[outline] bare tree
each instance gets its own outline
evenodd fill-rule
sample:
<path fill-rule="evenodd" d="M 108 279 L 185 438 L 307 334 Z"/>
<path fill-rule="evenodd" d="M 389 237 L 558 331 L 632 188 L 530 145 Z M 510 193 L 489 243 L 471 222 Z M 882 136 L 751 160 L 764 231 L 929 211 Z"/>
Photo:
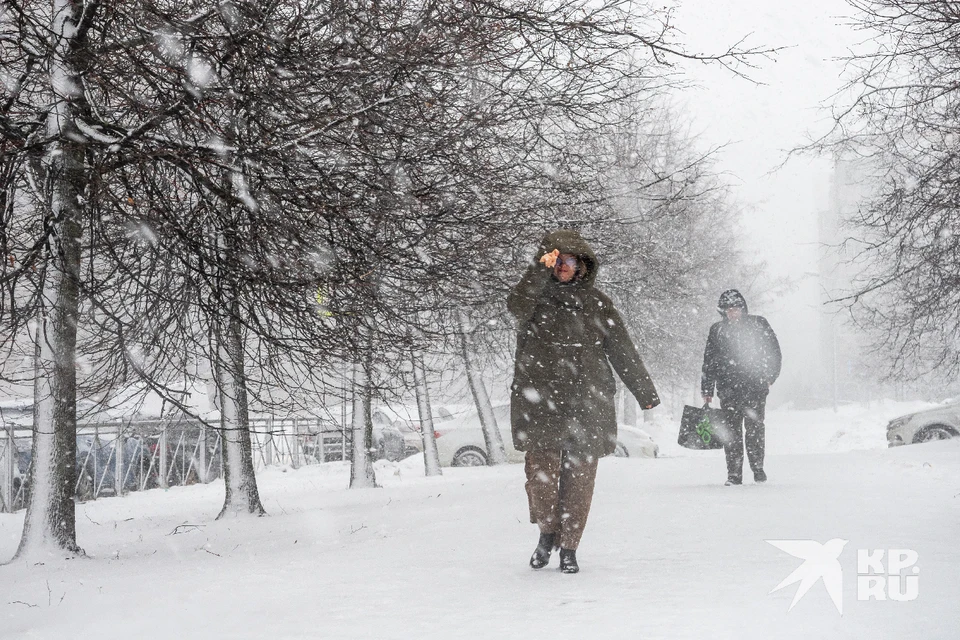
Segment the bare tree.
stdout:
<path fill-rule="evenodd" d="M 75 365 L 79 303 L 80 239 L 87 180 L 86 148 L 78 126 L 82 103 L 81 79 L 90 62 L 86 49 L 91 17 L 98 9 L 96 2 L 85 5 L 68 2 L 54 2 L 50 11 L 34 20 L 22 14 L 10 17 L 10 26 L 19 29 L 25 41 L 40 47 L 19 57 L 22 82 L 26 82 L 35 68 L 42 68 L 47 77 L 47 85 L 32 87 L 44 96 L 44 109 L 34 116 L 43 119 L 24 127 L 4 119 L 17 143 L 25 143 L 31 138 L 44 158 L 34 158 L 32 204 L 39 210 L 44 230 L 29 259 L 33 265 L 43 250 L 41 281 L 34 309 L 37 315 L 34 432 L 29 498 L 23 534 L 16 558 L 30 557 L 53 550 L 80 553 L 76 540 L 73 492 L 76 476 L 76 372 Z M 5 111 L 9 111 L 14 100 L 8 98 Z M 16 98 L 20 87 L 16 87 L 11 98 Z"/>
<path fill-rule="evenodd" d="M 230 470 L 224 511 L 262 512 L 254 479 L 248 419 L 251 404 L 275 407 L 328 385 L 333 362 L 358 362 L 355 476 L 370 480 L 370 401 L 394 390 L 387 371 L 414 351 L 454 345 L 464 334 L 442 321 L 463 310 L 473 313 L 501 293 L 517 247 L 551 221 L 579 216 L 607 200 L 602 179 L 577 144 L 610 124 L 611 106 L 624 98 L 624 79 L 661 78 L 633 90 L 660 91 L 671 83 L 670 57 L 696 58 L 740 69 L 756 51 L 731 50 L 716 56 L 689 56 L 674 42 L 669 13 L 622 0 L 506 3 L 486 0 L 466 4 L 300 0 L 270 3 L 154 0 L 129 4 L 31 1 L 3 5 L 0 68 L 7 81 L 0 114 L 3 233 L 3 318 L 10 321 L 4 344 L 13 352 L 33 321 L 37 322 L 35 497 L 23 539 L 47 525 L 58 527 L 56 545 L 75 550 L 72 501 L 77 387 L 101 397 L 137 381 L 177 402 L 169 381 L 193 376 L 204 359 L 216 370 Z M 324 316 L 317 314 L 317 287 L 327 291 Z M 78 335 L 87 369 L 77 380 Z M 304 372 L 300 391 L 289 382 Z"/>
<path fill-rule="evenodd" d="M 350 481 L 350 488 L 373 488 L 378 487 L 371 455 L 373 449 L 371 409 L 371 376 L 372 354 L 368 344 L 354 364 L 352 421 L 353 440 Z"/>
<path fill-rule="evenodd" d="M 846 212 L 849 238 L 844 249 L 857 276 L 847 291 L 838 294 L 839 302 L 850 306 L 856 321 L 876 339 L 875 348 L 894 376 L 935 371 L 953 376 L 960 372 L 960 351 L 955 337 L 960 329 L 960 288 L 956 275 L 960 269 L 957 189 L 960 163 L 956 148 L 960 127 L 956 106 L 960 85 L 955 71 L 960 58 L 956 44 L 960 31 L 960 10 L 954 2 L 906 0 L 847 0 L 854 10 L 853 25 L 867 37 L 847 60 L 847 86 L 837 95 L 834 107 L 835 128 L 807 148 L 831 154 L 843 162 L 856 162 L 861 169 L 864 195 L 856 211 Z"/>
<path fill-rule="evenodd" d="M 440 464 L 429 395 L 429 390 L 426 378 L 426 370 L 421 356 L 414 354 L 412 358 L 412 363 L 420 426 L 423 448 L 423 452 L 426 476 L 433 476 L 442 475 Z"/>
<path fill-rule="evenodd" d="M 485 442 L 487 464 L 492 466 L 506 463 L 506 452 L 501 433 L 486 389 L 480 376 L 480 372 L 475 361 L 474 351 L 475 347 L 471 343 L 471 335 L 465 324 L 465 320 L 459 315 L 458 320 L 462 363 L 477 410 Z"/>
<path fill-rule="evenodd" d="M 698 140 L 682 129 L 683 115 L 670 108 L 649 100 L 627 99 L 622 105 L 626 120 L 597 141 L 606 152 L 605 184 L 611 195 L 611 211 L 606 219 L 585 226 L 597 237 L 606 259 L 599 279 L 613 296 L 665 389 L 686 389 L 699 374 L 701 346 L 709 326 L 717 319 L 713 314 L 719 292 L 734 285 L 750 296 L 762 283 L 762 265 L 745 256 L 740 238 L 740 219 L 735 202 L 713 162 L 714 149 L 699 149 Z"/>

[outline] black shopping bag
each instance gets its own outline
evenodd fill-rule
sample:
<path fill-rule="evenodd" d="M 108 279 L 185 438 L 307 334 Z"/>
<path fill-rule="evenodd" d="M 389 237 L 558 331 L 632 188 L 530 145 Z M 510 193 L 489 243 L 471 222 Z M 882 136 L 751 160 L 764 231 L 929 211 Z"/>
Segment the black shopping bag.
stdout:
<path fill-rule="evenodd" d="M 684 407 L 678 439 L 678 444 L 688 449 L 701 450 L 719 449 L 731 440 L 730 434 L 733 427 L 733 419 L 730 413 L 723 409 L 715 409 L 705 405 L 701 407 L 688 406 Z"/>

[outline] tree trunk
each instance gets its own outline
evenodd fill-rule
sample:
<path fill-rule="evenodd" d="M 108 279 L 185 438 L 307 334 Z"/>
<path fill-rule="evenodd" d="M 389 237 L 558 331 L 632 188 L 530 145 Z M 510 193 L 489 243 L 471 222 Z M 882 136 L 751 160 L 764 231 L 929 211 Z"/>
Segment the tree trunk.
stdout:
<path fill-rule="evenodd" d="M 45 311 L 37 333 L 36 377 L 34 391 L 32 459 L 28 485 L 30 489 L 22 535 L 16 558 L 36 558 L 50 552 L 67 551 L 71 553 L 83 553 L 76 541 L 75 518 L 76 454 L 76 377 L 75 362 L 77 303 L 76 282 L 67 284 L 72 278 L 62 270 L 66 266 L 53 258 L 48 265 L 44 286 Z"/>
<path fill-rule="evenodd" d="M 47 135 L 52 141 L 46 155 L 46 188 L 48 224 L 51 228 L 41 296 L 41 311 L 37 331 L 32 459 L 29 483 L 30 492 L 22 535 L 15 558 L 38 558 L 50 553 L 83 553 L 76 541 L 75 517 L 76 451 L 76 351 L 79 302 L 78 281 L 80 270 L 81 205 L 86 184 L 84 146 L 76 129 L 78 91 L 80 86 L 79 58 L 81 51 L 75 36 L 82 6 L 63 0 L 55 0 L 52 31 L 53 49 L 50 72 L 53 101 L 47 120 Z"/>
<path fill-rule="evenodd" d="M 219 363 L 217 369 L 221 416 L 222 456 L 226 491 L 224 505 L 217 519 L 228 513 L 266 515 L 260 499 L 255 473 L 248 411 L 243 326 L 240 317 L 241 311 L 234 282 L 226 281 L 221 283 L 225 290 L 229 315 L 226 320 L 218 320 L 217 350 Z M 238 236 L 250 230 L 244 228 L 244 216 L 237 213 L 238 205 L 228 200 L 223 202 L 225 218 L 231 225 L 221 232 L 220 240 L 225 263 L 227 256 L 235 254 L 242 242 Z M 229 190 L 243 201 L 251 212 L 256 211 L 258 205 L 249 192 L 248 183 L 233 152 L 226 154 L 229 164 L 226 175 Z M 236 148 L 245 124 L 231 91 L 229 102 L 229 125 L 224 130 L 226 144 Z"/>
<path fill-rule="evenodd" d="M 415 387 L 423 447 L 423 451 L 426 476 L 437 476 L 442 475 L 434 429 L 424 366 L 421 358 L 414 353 L 412 360 L 415 383 Z"/>
<path fill-rule="evenodd" d="M 4 460 L 4 467 L 3 471 L 4 477 L 3 491 L 4 495 L 4 512 L 13 512 L 15 497 L 13 487 L 14 470 L 17 460 L 13 425 L 7 425 L 6 441 Z"/>
<path fill-rule="evenodd" d="M 506 453 L 502 437 L 498 427 L 489 397 L 481 380 L 468 345 L 468 337 L 465 330 L 465 324 L 461 318 L 459 322 L 461 352 L 468 381 L 478 411 L 487 451 L 487 465 L 505 464 L 506 460 Z"/>
<path fill-rule="evenodd" d="M 365 352 L 354 365 L 353 382 L 353 410 L 352 425 L 353 437 L 352 460 L 350 480 L 350 488 L 373 488 L 377 487 L 375 474 L 372 461 L 373 436 L 372 429 L 370 388 L 369 387 L 369 371 L 370 361 L 368 344 L 363 347 Z"/>
<path fill-rule="evenodd" d="M 221 415 L 222 451 L 224 461 L 225 499 L 223 507 L 217 518 L 221 518 L 228 514 L 238 515 L 247 513 L 263 516 L 265 512 L 260 500 L 254 468 L 249 423 L 247 394 L 244 367 L 242 326 L 237 316 L 237 305 L 233 303 L 230 317 L 218 339 L 219 364 L 217 368 Z"/>

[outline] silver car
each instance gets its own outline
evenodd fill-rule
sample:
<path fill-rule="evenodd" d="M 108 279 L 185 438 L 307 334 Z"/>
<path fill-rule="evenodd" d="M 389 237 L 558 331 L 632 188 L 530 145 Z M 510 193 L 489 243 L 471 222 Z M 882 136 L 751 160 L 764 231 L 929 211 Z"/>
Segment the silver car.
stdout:
<path fill-rule="evenodd" d="M 487 464 L 487 451 L 479 417 L 475 410 L 457 415 L 452 419 L 435 426 L 435 432 L 440 464 L 444 466 L 483 466 Z M 614 455 L 619 457 L 656 458 L 659 453 L 659 447 L 647 433 L 639 428 L 620 424 L 618 430 L 618 439 Z M 504 444 L 508 463 L 523 463 L 525 454 L 516 450 L 512 441 L 509 404 L 499 404 L 492 407 Z"/>
<path fill-rule="evenodd" d="M 902 445 L 949 439 L 960 435 L 960 402 L 950 401 L 939 406 L 896 418 L 890 421 L 887 426 L 887 434 L 888 448 Z"/>

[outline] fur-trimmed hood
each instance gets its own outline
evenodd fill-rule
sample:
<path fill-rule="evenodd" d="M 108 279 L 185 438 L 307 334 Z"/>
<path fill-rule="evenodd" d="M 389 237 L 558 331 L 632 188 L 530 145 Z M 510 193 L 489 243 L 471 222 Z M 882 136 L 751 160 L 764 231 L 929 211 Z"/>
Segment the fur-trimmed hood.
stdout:
<path fill-rule="evenodd" d="M 594 251 L 588 242 L 577 231 L 568 229 L 560 229 L 549 233 L 543 238 L 535 258 L 538 262 L 544 254 L 557 250 L 562 254 L 569 254 L 577 256 L 583 261 L 586 267 L 586 272 L 580 281 L 584 287 L 592 287 L 596 279 L 597 272 L 599 268 L 599 262 Z"/>

